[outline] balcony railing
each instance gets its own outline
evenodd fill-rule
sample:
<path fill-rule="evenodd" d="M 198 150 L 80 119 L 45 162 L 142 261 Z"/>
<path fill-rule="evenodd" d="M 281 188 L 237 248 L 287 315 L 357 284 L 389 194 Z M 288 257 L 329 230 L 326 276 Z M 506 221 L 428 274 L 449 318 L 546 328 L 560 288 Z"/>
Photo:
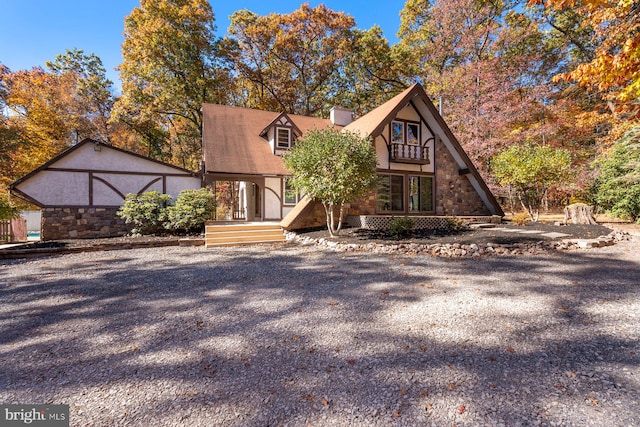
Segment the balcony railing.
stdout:
<path fill-rule="evenodd" d="M 390 160 L 394 162 L 417 164 L 430 164 L 428 146 L 424 146 L 408 144 L 391 144 L 390 149 Z"/>

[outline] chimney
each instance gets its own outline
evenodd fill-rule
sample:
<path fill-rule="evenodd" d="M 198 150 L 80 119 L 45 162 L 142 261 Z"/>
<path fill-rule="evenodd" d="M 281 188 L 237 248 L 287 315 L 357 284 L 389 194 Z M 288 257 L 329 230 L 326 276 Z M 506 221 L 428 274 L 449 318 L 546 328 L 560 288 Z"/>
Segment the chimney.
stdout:
<path fill-rule="evenodd" d="M 352 122 L 352 111 L 344 107 L 338 106 L 333 106 L 330 111 L 330 119 L 333 124 L 337 126 L 346 126 Z"/>

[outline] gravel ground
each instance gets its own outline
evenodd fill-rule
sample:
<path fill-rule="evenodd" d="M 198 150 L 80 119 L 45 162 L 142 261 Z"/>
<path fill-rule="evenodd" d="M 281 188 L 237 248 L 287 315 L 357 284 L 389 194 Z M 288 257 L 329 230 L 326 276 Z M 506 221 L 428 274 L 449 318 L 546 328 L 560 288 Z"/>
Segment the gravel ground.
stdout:
<path fill-rule="evenodd" d="M 448 426 L 535 425 L 552 426 L 640 426 L 640 237 L 610 247 L 539 256 L 468 259 L 340 253 L 292 245 L 210 249 L 171 247 L 73 254 L 33 259 L 0 261 L 0 403 L 61 403 L 71 405 L 71 426 Z"/>

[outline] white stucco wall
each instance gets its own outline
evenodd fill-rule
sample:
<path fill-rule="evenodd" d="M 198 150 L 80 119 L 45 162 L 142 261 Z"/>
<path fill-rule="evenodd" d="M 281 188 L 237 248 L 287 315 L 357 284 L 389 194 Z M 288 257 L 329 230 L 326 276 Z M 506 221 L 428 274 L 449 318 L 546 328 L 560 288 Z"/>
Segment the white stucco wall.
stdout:
<path fill-rule="evenodd" d="M 98 151 L 94 150 L 95 144 L 87 143 L 65 155 L 44 169 L 17 185 L 16 189 L 38 202 L 42 206 L 52 207 L 57 206 L 121 206 L 125 194 L 155 190 L 162 193 L 166 186 L 166 193 L 175 198 L 183 189 L 200 189 L 200 178 L 191 176 L 188 172 L 104 146 Z"/>
<path fill-rule="evenodd" d="M 265 204 L 265 219 L 282 219 L 281 212 L 281 178 L 277 177 L 266 177 L 265 182 L 264 196 Z"/>
<path fill-rule="evenodd" d="M 386 125 L 382 132 L 383 137 L 379 136 L 375 141 L 375 145 L 377 157 L 377 167 L 383 169 L 421 172 L 424 173 L 434 173 L 435 169 L 434 161 L 435 155 L 435 146 L 433 140 L 429 141 L 427 145 L 428 146 L 430 163 L 425 165 L 397 163 L 390 163 L 387 145 L 385 138 L 388 142 L 390 133 L 390 125 Z M 413 107 L 410 105 L 400 111 L 396 117 L 401 119 L 419 122 L 421 122 L 420 117 Z M 421 124 L 421 140 L 423 141 L 433 136 L 425 124 Z M 423 112 L 423 117 L 426 117 Z"/>
<path fill-rule="evenodd" d="M 177 169 L 147 159 L 109 148 L 108 146 L 100 145 L 100 151 L 94 151 L 95 144 L 90 143 L 84 145 L 51 165 L 50 167 L 61 168 L 84 169 L 88 169 L 96 171 L 127 171 L 157 173 L 175 173 Z"/>
<path fill-rule="evenodd" d="M 62 205 L 62 201 L 66 205 L 88 205 L 89 201 L 89 178 L 87 173 L 83 172 L 70 172 L 42 171 L 19 185 L 18 189 L 44 205 Z"/>

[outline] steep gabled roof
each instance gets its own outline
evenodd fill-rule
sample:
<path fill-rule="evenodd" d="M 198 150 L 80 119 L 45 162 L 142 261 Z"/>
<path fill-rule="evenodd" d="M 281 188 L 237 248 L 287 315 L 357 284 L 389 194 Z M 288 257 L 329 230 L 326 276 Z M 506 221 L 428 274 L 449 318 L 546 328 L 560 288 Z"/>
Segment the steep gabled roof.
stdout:
<path fill-rule="evenodd" d="M 345 127 L 345 130 L 351 131 L 375 138 L 380 135 L 387 124 L 395 118 L 399 111 L 418 98 L 422 101 L 437 124 L 444 134 L 444 139 L 451 144 L 444 143 L 456 161 L 464 164 L 459 164 L 460 170 L 468 169 L 470 175 L 469 179 L 489 208 L 494 214 L 503 216 L 504 214 L 499 204 L 474 165 L 455 136 L 437 110 L 420 84 L 414 84 L 402 92 L 380 106 Z M 485 197 L 479 193 L 484 193 Z"/>
<path fill-rule="evenodd" d="M 206 171 L 210 173 L 240 175 L 291 175 L 284 167 L 282 159 L 273 153 L 270 146 L 261 136 L 265 130 L 284 114 L 281 113 L 213 104 L 203 104 L 203 151 Z M 290 114 L 286 114 L 289 120 L 303 135 L 309 130 L 315 128 L 320 129 L 332 126 L 331 120 Z"/>
<path fill-rule="evenodd" d="M 422 89 L 420 85 L 415 84 L 402 92 L 383 104 L 346 126 L 344 129 L 350 131 L 375 138 L 379 135 L 382 130 L 415 95 L 418 88 Z"/>

